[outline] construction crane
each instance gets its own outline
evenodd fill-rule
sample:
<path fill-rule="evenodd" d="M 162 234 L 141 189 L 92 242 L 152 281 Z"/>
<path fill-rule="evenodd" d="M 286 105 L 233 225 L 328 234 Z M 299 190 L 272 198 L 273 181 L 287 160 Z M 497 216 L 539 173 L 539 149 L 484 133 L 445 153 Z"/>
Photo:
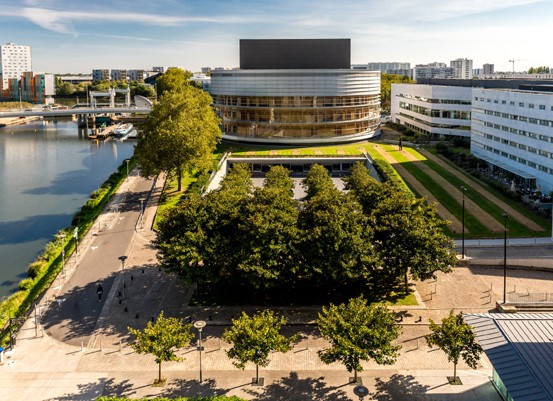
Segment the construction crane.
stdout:
<path fill-rule="evenodd" d="M 508 61 L 512 63 L 512 71 L 514 74 L 515 70 L 514 70 L 515 68 L 515 62 L 519 61 L 523 61 L 523 59 L 513 59 L 515 58 L 511 59 Z"/>

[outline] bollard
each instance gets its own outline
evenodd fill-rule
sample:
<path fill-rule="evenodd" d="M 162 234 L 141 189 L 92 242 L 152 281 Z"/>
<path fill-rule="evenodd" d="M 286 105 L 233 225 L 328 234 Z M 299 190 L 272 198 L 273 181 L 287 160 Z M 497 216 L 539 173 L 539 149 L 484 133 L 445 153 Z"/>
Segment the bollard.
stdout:
<path fill-rule="evenodd" d="M 119 351 L 122 352 L 122 342 L 120 338 L 119 343 Z"/>
<path fill-rule="evenodd" d="M 81 341 L 81 351 L 82 353 L 84 349 L 83 346 L 83 341 Z"/>

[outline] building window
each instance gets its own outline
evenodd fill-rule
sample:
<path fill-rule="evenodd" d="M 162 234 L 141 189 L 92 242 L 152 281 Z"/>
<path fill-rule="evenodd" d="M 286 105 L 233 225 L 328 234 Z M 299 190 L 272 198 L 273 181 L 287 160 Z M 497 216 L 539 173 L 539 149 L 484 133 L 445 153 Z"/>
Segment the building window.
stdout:
<path fill-rule="evenodd" d="M 519 102 L 518 106 L 519 104 L 519 107 L 524 107 L 524 102 Z"/>
<path fill-rule="evenodd" d="M 545 110 L 546 109 L 545 105 L 539 105 L 539 109 L 541 110 Z"/>

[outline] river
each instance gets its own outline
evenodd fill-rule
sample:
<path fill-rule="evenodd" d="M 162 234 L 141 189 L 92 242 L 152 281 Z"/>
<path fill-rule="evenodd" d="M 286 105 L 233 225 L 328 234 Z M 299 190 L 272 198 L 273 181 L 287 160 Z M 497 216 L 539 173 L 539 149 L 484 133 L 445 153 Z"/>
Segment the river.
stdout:
<path fill-rule="evenodd" d="M 0 128 L 0 298 L 16 291 L 19 281 L 27 276 L 27 265 L 39 255 L 44 247 L 60 229 L 70 226 L 73 215 L 87 200 L 91 192 L 98 188 L 121 163 L 132 155 L 134 147 L 134 141 L 117 142 L 113 141 L 103 142 L 89 141 L 75 121 L 44 121 L 40 120 L 24 125 Z"/>

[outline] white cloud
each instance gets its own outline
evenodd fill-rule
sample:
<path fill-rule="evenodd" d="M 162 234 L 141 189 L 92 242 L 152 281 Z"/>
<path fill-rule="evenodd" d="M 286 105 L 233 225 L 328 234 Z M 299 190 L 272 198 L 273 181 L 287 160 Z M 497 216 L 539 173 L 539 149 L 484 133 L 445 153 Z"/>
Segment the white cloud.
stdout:
<path fill-rule="evenodd" d="M 61 17 L 59 12 L 51 10 L 39 8 L 32 8 L 28 7 L 21 10 L 24 17 L 42 28 L 60 33 L 76 35 L 72 22 Z"/>

